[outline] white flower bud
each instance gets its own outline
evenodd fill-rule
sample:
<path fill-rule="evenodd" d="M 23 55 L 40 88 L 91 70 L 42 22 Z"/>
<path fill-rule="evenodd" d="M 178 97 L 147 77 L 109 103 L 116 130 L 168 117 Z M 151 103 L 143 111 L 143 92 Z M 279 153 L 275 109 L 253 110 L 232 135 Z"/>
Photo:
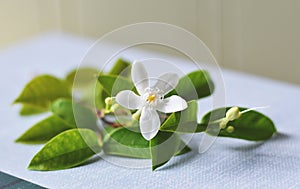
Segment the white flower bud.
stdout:
<path fill-rule="evenodd" d="M 232 121 L 238 119 L 241 115 L 241 114 L 238 107 L 233 107 L 229 109 L 226 113 L 226 119 L 230 121 Z"/>
<path fill-rule="evenodd" d="M 138 120 L 139 120 L 141 114 L 141 110 L 136 111 L 132 116 L 132 119 L 137 121 Z"/>
<path fill-rule="evenodd" d="M 116 104 L 112 105 L 110 109 L 112 111 L 110 112 L 114 112 L 121 106 L 119 104 Z"/>
<path fill-rule="evenodd" d="M 113 98 L 111 97 L 107 97 L 105 100 L 105 104 L 110 105 L 112 104 L 113 100 Z"/>
<path fill-rule="evenodd" d="M 225 118 L 221 120 L 219 124 L 221 129 L 225 129 L 227 124 L 229 121 Z"/>

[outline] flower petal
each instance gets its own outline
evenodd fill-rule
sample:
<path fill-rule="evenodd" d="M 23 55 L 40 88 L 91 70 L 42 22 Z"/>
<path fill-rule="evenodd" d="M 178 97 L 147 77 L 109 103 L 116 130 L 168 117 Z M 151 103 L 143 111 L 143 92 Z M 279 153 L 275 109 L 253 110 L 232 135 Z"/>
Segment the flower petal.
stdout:
<path fill-rule="evenodd" d="M 122 106 L 128 109 L 138 109 L 140 107 L 141 103 L 141 97 L 137 95 L 133 92 L 129 90 L 125 90 L 120 92 L 116 95 L 116 102 Z"/>
<path fill-rule="evenodd" d="M 172 90 L 176 87 L 179 81 L 179 76 L 175 73 L 167 73 L 160 75 L 158 79 L 157 78 L 157 82 L 154 86 L 154 88 L 156 88 L 160 89 L 163 94 L 166 94 Z"/>
<path fill-rule="evenodd" d="M 134 62 L 132 66 L 132 70 L 131 71 L 132 75 L 132 79 L 137 90 L 140 95 L 143 95 L 145 92 L 145 90 L 148 86 L 149 88 L 149 80 L 147 72 L 145 68 L 142 63 L 136 62 Z"/>
<path fill-rule="evenodd" d="M 187 108 L 187 103 L 184 99 L 179 96 L 175 95 L 172 96 L 165 99 L 160 103 L 158 104 L 156 108 L 157 110 L 162 112 L 167 113 L 175 112 L 183 110 Z"/>
<path fill-rule="evenodd" d="M 159 130 L 160 124 L 161 124 L 160 121 L 158 113 L 155 110 L 145 107 L 142 110 L 142 111 L 140 119 L 140 128 L 142 136 L 147 140 L 151 140 L 154 136 L 155 137 Z"/>

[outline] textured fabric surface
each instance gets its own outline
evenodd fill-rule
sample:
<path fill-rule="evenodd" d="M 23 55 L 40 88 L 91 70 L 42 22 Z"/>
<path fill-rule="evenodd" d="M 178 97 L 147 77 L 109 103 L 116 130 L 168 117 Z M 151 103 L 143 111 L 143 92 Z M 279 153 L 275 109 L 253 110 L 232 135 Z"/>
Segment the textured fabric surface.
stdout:
<path fill-rule="evenodd" d="M 51 34 L 27 42 L 0 52 L 0 84 L 1 88 L 0 109 L 1 116 L 0 137 L 0 170 L 48 188 L 184 188 L 300 188 L 300 140 L 298 107 L 300 107 L 300 87 L 229 70 L 224 70 L 223 73 L 226 90 L 226 104 L 252 107 L 269 105 L 271 108 L 260 110 L 273 119 L 279 132 L 277 136 L 264 143 L 260 143 L 226 138 L 219 138 L 206 153 L 198 154 L 197 150 L 199 141 L 204 135 L 200 134 L 194 135 L 190 145 L 194 150 L 186 155 L 175 157 L 163 168 L 153 173 L 150 168 L 139 169 L 127 168 L 115 165 L 96 157 L 85 165 L 67 170 L 48 172 L 27 171 L 26 167 L 33 156 L 42 146 L 17 144 L 13 141 L 33 124 L 45 116 L 23 117 L 18 116 L 19 106 L 11 106 L 12 101 L 16 98 L 22 88 L 35 74 L 50 73 L 60 76 L 78 64 L 85 52 L 92 43 L 92 41 L 65 35 Z M 205 100 L 200 103 L 201 113 L 205 112 L 211 108 L 204 106 L 209 103 Z"/>

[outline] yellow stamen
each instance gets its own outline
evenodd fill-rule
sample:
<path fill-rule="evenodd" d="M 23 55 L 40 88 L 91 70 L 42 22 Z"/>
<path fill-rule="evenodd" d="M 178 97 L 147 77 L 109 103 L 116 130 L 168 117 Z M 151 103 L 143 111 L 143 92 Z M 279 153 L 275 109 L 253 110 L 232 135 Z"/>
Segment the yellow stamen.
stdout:
<path fill-rule="evenodd" d="M 156 96 L 154 95 L 149 95 L 147 98 L 147 102 L 151 102 L 154 101 L 154 100 Z"/>

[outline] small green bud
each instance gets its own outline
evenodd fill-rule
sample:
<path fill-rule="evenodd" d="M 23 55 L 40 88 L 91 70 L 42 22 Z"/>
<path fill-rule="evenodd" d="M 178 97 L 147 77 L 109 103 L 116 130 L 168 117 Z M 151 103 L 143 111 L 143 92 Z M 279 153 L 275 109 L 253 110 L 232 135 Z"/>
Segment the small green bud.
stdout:
<path fill-rule="evenodd" d="M 228 126 L 226 130 L 229 134 L 230 133 L 234 132 L 234 127 L 232 126 Z"/>

